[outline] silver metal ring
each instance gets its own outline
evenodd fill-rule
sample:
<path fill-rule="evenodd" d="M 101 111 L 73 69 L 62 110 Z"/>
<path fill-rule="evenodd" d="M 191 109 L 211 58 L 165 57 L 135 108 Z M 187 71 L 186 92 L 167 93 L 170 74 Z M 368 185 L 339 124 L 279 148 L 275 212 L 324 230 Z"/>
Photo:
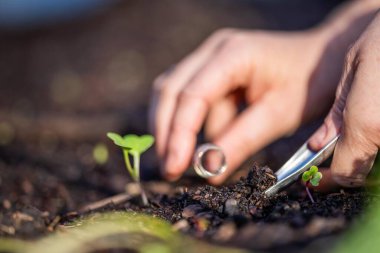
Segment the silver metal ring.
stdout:
<path fill-rule="evenodd" d="M 207 178 L 216 176 L 221 174 L 224 173 L 227 168 L 227 165 L 225 156 L 221 148 L 213 144 L 207 143 L 201 145 L 197 148 L 193 158 L 193 166 L 195 171 L 200 177 Z M 221 156 L 221 164 L 219 168 L 214 172 L 212 172 L 204 168 L 202 160 L 203 156 L 209 151 L 213 151 L 212 150 L 219 152 Z"/>

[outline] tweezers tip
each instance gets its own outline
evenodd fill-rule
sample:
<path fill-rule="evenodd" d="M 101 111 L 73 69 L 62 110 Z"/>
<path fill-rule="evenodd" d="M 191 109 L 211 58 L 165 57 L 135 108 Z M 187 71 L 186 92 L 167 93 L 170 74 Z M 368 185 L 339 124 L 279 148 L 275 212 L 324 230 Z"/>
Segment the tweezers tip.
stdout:
<path fill-rule="evenodd" d="M 265 191 L 264 194 L 265 196 L 270 197 L 274 195 L 277 191 L 277 189 L 276 185 L 274 185 L 272 186 Z"/>

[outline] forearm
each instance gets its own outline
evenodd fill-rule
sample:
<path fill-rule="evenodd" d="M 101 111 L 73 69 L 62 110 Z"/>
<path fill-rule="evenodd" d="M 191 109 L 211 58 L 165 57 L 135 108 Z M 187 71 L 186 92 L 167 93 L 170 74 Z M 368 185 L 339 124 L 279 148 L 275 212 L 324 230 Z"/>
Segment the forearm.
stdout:
<path fill-rule="evenodd" d="M 348 47 L 356 41 L 356 40 L 365 29 L 380 9 L 380 0 L 354 0 L 339 7 L 328 16 L 325 21 L 320 24 L 316 29 L 320 31 L 326 39 L 330 42 L 330 46 L 335 50 L 339 50 L 344 49 L 342 53 L 346 53 Z"/>

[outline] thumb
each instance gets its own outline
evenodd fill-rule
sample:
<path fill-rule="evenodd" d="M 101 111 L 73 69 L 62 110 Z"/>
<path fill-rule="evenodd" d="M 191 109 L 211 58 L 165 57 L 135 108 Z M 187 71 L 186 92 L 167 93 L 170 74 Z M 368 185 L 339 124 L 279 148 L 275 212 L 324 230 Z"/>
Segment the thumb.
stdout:
<path fill-rule="evenodd" d="M 335 106 L 330 110 L 330 111 L 326 118 L 325 119 L 321 127 L 313 134 L 309 140 L 308 144 L 311 149 L 315 151 L 317 151 L 321 149 L 330 141 L 335 137 L 341 132 L 342 122 L 342 114 L 337 110 Z"/>
<path fill-rule="evenodd" d="M 312 136 L 309 140 L 309 147 L 313 150 L 319 150 L 327 144 L 331 140 L 341 132 L 341 128 L 343 123 L 343 111 L 345 110 L 347 98 L 351 88 L 354 77 L 354 71 L 350 62 L 347 58 L 345 64 L 342 77 L 338 86 L 334 103 L 329 113 L 325 119 L 323 124 Z"/>

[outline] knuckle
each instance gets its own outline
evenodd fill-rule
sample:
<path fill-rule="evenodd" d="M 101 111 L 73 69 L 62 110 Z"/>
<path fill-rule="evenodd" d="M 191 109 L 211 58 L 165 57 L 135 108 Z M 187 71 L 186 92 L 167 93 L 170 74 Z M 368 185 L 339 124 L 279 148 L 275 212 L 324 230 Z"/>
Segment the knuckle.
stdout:
<path fill-rule="evenodd" d="M 188 89 L 184 89 L 180 91 L 178 95 L 178 101 L 186 101 L 194 97 L 194 95 L 189 92 Z"/>
<path fill-rule="evenodd" d="M 162 73 L 154 79 L 153 84 L 153 90 L 159 92 L 164 89 L 165 86 L 167 86 L 166 83 L 168 83 L 171 78 L 173 77 L 172 72 L 174 71 L 176 66 L 174 65 L 173 65 L 164 72 Z"/>
<path fill-rule="evenodd" d="M 205 103 L 206 102 L 204 98 L 200 95 L 196 93 L 190 89 L 188 88 L 184 88 L 186 89 L 181 90 L 178 95 L 178 102 L 181 103 L 186 103 L 186 104 L 191 101 L 192 102 L 197 101 L 203 103 Z"/>
<path fill-rule="evenodd" d="M 186 122 L 191 122 L 190 125 L 198 131 L 201 126 L 203 122 L 203 118 L 206 117 L 206 114 L 210 107 L 210 103 L 206 97 L 198 92 L 191 90 L 186 89 L 181 91 L 178 95 L 177 100 L 177 111 L 178 115 L 177 119 Z M 196 117 L 189 119 L 186 115 L 195 115 L 194 112 L 197 112 Z"/>
<path fill-rule="evenodd" d="M 350 45 L 347 52 L 345 56 L 345 63 L 347 64 L 351 64 L 354 60 L 355 59 L 359 49 L 359 47 L 356 43 L 351 45 Z"/>
<path fill-rule="evenodd" d="M 377 43 L 376 39 L 375 41 L 371 40 L 366 40 L 355 43 L 350 49 L 349 49 L 345 59 L 345 65 L 353 66 L 353 67 L 357 68 L 361 63 L 366 62 L 373 62 L 373 60 L 377 60 L 380 53 L 380 47 L 379 43 Z"/>
<path fill-rule="evenodd" d="M 356 43 L 352 45 L 351 45 L 348 50 L 345 56 L 344 65 L 344 69 L 346 72 L 354 66 L 357 66 L 358 61 L 360 58 L 360 52 L 359 48 L 360 48 Z"/>
<path fill-rule="evenodd" d="M 240 48 L 245 46 L 247 42 L 247 36 L 243 33 L 235 33 L 227 38 L 226 41 L 224 48 L 229 51 L 229 50 L 240 49 Z"/>
<path fill-rule="evenodd" d="M 344 187 L 360 187 L 364 185 L 365 185 L 367 175 L 371 166 L 367 161 L 363 160 L 357 160 L 351 165 L 352 167 L 348 169 L 346 168 L 332 168 L 332 177 L 335 182 L 340 185 Z"/>
<path fill-rule="evenodd" d="M 360 46 L 356 43 L 353 44 L 349 46 L 349 47 L 346 55 L 348 60 L 351 59 L 353 59 L 356 55 L 359 50 Z"/>
<path fill-rule="evenodd" d="M 212 33 L 211 38 L 218 39 L 223 39 L 227 37 L 236 32 L 236 29 L 230 28 L 221 28 L 223 29 L 219 29 Z"/>
<path fill-rule="evenodd" d="M 332 177 L 333 175 L 333 180 L 338 184 L 344 187 L 360 187 L 364 185 L 365 183 L 366 176 L 360 173 L 358 174 L 353 173 L 341 172 L 333 171 Z"/>
<path fill-rule="evenodd" d="M 174 86 L 175 85 L 170 85 L 169 81 L 164 83 L 162 83 L 157 91 L 158 91 L 159 95 L 163 97 L 175 97 L 177 95 L 177 91 Z"/>
<path fill-rule="evenodd" d="M 163 87 L 164 80 L 164 76 L 166 75 L 162 74 L 160 75 L 154 79 L 153 83 L 153 87 L 154 91 L 161 91 Z"/>

